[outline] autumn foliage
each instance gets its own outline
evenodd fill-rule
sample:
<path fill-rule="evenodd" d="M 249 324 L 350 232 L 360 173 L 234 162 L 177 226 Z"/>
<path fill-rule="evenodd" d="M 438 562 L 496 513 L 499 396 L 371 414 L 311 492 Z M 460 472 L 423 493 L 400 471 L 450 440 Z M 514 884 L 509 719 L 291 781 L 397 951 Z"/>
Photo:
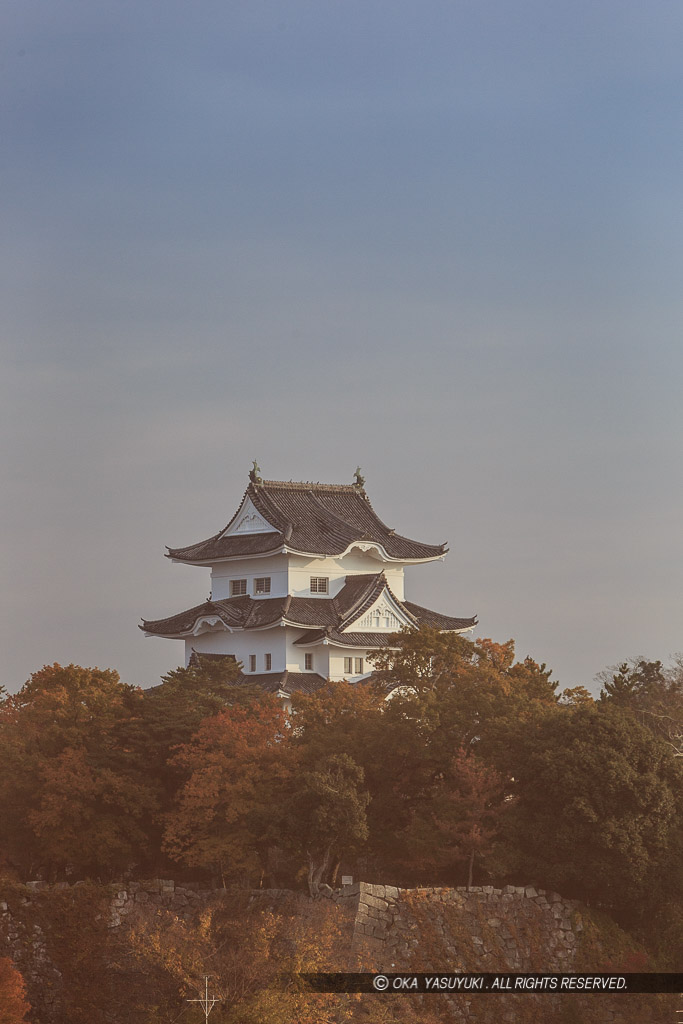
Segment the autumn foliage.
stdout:
<path fill-rule="evenodd" d="M 163 847 L 173 859 L 188 866 L 216 869 L 223 881 L 229 877 L 232 881 L 257 874 L 268 847 L 276 841 L 271 808 L 278 807 L 290 776 L 289 767 L 283 753 L 288 731 L 284 713 L 275 698 L 262 698 L 247 705 L 228 708 L 205 720 L 187 745 L 180 746 L 171 762 L 183 769 L 188 778 L 179 791 L 176 808 L 168 815 Z"/>
<path fill-rule="evenodd" d="M 212 884 L 299 887 L 315 894 L 346 872 L 401 885 L 531 882 L 601 906 L 641 931 L 655 912 L 669 936 L 680 936 L 680 907 L 683 894 L 683 761 L 679 756 L 683 672 L 639 660 L 608 671 L 598 702 L 581 686 L 560 695 L 548 669 L 528 658 L 515 662 L 514 646 L 422 629 L 397 634 L 394 647 L 377 655 L 375 678 L 366 684 L 332 683 L 313 695 L 295 694 L 290 719 L 276 699 L 236 684 L 239 665 L 199 661 L 168 674 L 160 685 L 147 691 L 121 683 L 114 671 L 55 665 L 39 670 L 15 695 L 0 697 L 0 859 L 16 877 L 56 879 L 182 874 Z"/>
<path fill-rule="evenodd" d="M 31 1008 L 26 998 L 26 993 L 24 981 L 20 973 L 9 958 L 0 956 L 0 1024 L 20 1024 L 25 1021 L 27 1015 Z"/>

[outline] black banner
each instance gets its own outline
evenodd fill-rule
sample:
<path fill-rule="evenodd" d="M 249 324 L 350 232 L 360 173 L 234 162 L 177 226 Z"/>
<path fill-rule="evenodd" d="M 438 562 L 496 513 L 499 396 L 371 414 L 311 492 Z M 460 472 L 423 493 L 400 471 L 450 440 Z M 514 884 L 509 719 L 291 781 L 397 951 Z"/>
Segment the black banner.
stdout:
<path fill-rule="evenodd" d="M 606 994 L 683 993 L 683 973 L 457 973 L 441 972 L 419 973 L 402 972 L 398 973 L 333 973 L 301 974 L 301 979 L 312 991 L 327 992 L 371 993 L 375 992 L 404 993 L 467 994 L 486 993 L 490 994 L 541 993 L 601 993 Z"/>

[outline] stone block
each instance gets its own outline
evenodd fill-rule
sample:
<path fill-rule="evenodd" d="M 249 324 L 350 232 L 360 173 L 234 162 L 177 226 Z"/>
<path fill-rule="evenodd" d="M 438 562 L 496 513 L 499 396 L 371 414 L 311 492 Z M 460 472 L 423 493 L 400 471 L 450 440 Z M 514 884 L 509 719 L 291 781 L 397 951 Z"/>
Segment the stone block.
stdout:
<path fill-rule="evenodd" d="M 527 898 L 534 898 L 538 896 L 537 890 L 533 886 L 529 886 L 524 888 L 524 893 Z"/>
<path fill-rule="evenodd" d="M 361 897 L 366 894 L 368 894 L 372 896 L 379 895 L 378 890 L 381 889 L 383 894 L 383 886 L 379 886 L 371 883 L 361 883 L 360 891 L 361 893 Z"/>
<path fill-rule="evenodd" d="M 39 891 L 48 888 L 48 883 L 44 881 L 40 880 L 26 882 L 26 887 L 30 892 Z"/>
<path fill-rule="evenodd" d="M 361 904 L 378 909 L 383 910 L 387 910 L 387 903 L 385 899 L 376 897 L 368 894 L 363 894 L 361 898 Z"/>

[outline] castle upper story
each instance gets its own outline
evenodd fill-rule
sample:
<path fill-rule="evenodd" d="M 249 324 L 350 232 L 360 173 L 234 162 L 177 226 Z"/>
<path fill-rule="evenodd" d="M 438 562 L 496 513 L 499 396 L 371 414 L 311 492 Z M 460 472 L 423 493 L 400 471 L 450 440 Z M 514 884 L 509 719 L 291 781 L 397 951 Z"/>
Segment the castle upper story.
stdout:
<path fill-rule="evenodd" d="M 211 572 L 211 593 L 207 602 L 163 619 L 142 621 L 145 634 L 185 640 L 185 663 L 195 654 L 233 657 L 241 662 L 245 676 L 275 692 L 287 693 L 296 688 L 312 689 L 330 679 L 359 680 L 372 672 L 372 652 L 391 645 L 391 636 L 402 629 L 429 625 L 441 630 L 462 633 L 474 628 L 476 617 L 458 618 L 427 609 L 405 600 L 405 567 L 444 558 L 447 544 L 429 544 L 407 538 L 386 525 L 374 512 L 358 469 L 353 484 L 328 484 L 263 480 L 255 463 L 249 483 L 236 512 L 224 528 L 208 539 L 180 548 L 169 548 L 167 555 L 172 561 L 208 567 Z"/>

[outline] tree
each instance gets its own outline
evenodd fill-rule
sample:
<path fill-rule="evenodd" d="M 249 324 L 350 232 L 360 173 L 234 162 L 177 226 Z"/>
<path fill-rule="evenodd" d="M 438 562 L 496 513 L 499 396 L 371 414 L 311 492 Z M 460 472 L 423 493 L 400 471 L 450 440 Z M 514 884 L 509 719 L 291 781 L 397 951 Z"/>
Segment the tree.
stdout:
<path fill-rule="evenodd" d="M 195 654 L 189 666 L 175 669 L 163 676 L 159 685 L 144 691 L 140 718 L 135 722 L 136 731 L 131 744 L 142 753 L 147 767 L 162 783 L 166 803 L 170 800 L 184 777 L 178 765 L 170 762 L 175 747 L 188 743 L 202 721 L 235 704 L 247 703 L 261 693 L 252 686 L 236 685 L 241 671 L 240 663 L 230 658 L 215 659 Z"/>
<path fill-rule="evenodd" d="M 0 1024 L 22 1024 L 31 1008 L 26 998 L 26 990 L 24 981 L 21 974 L 8 957 L 0 957 Z"/>
<path fill-rule="evenodd" d="M 310 896 L 318 895 L 321 885 L 327 878 L 334 857 L 340 859 L 343 854 L 355 853 L 368 837 L 366 810 L 369 799 L 368 793 L 360 788 L 364 780 L 363 770 L 346 754 L 330 754 L 319 765 L 298 775 L 293 782 L 293 791 L 288 804 L 289 843 L 304 853 L 308 864 L 308 883 Z"/>
<path fill-rule="evenodd" d="M 597 679 L 602 683 L 601 702 L 614 706 L 635 716 L 641 724 L 648 728 L 665 742 L 674 756 L 683 758 L 683 655 L 677 655 L 672 666 L 665 668 L 660 661 L 649 662 L 642 658 L 635 658 L 598 673 Z"/>
<path fill-rule="evenodd" d="M 43 764 L 39 770 L 42 791 L 37 806 L 27 812 L 26 819 L 47 862 L 61 869 L 69 865 L 76 870 L 90 869 L 95 874 L 105 873 L 107 869 L 124 866 L 144 849 L 146 844 L 145 820 L 158 808 L 153 793 L 141 778 L 115 768 L 94 763 L 85 749 L 69 747 Z"/>
<path fill-rule="evenodd" d="M 427 797 L 413 807 L 412 816 L 407 832 L 407 847 L 413 864 L 441 875 L 460 861 L 467 862 L 467 886 L 472 886 L 475 857 L 481 857 L 488 853 L 499 831 L 502 814 L 506 806 L 504 802 L 504 781 L 498 773 L 481 762 L 471 749 L 467 750 L 461 748 L 453 756 L 446 772 L 437 779 Z"/>
<path fill-rule="evenodd" d="M 41 868 L 54 875 L 69 868 L 81 872 L 93 869 L 99 872 L 122 870 L 130 860 L 139 858 L 146 841 L 145 823 L 155 808 L 154 789 L 125 737 L 131 723 L 139 714 L 142 698 L 139 689 L 122 684 L 114 671 L 53 664 L 34 674 L 16 695 L 6 697 L 0 706 L 0 815 L 3 821 L 3 841 L 8 860 L 23 873 L 32 873 Z"/>
<path fill-rule="evenodd" d="M 615 708 L 585 705 L 549 710 L 528 724 L 512 753 L 515 801 L 505 824 L 504 839 L 510 873 L 532 879 L 539 884 L 619 913 L 642 912 L 660 885 L 660 875 L 672 862 L 680 839 L 683 769 L 669 754 L 664 744 L 629 716 Z"/>
<path fill-rule="evenodd" d="M 164 848 L 173 859 L 186 865 L 219 871 L 224 880 L 248 876 L 263 868 L 266 851 L 275 839 L 275 811 L 282 803 L 282 793 L 288 779 L 286 758 L 282 754 L 290 736 L 285 715 L 276 698 L 263 696 L 247 705 L 234 705 L 205 720 L 190 741 L 179 748 L 173 760 L 188 776 L 179 792 L 175 807 L 166 817 Z"/>

